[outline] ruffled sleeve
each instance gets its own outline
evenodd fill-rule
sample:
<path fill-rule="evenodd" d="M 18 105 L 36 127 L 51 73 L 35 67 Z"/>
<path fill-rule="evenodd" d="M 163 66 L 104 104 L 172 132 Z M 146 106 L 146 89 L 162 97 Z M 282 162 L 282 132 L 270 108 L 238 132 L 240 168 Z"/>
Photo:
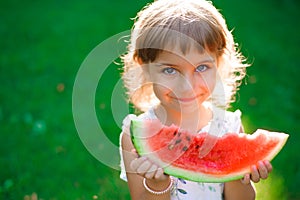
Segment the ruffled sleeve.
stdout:
<path fill-rule="evenodd" d="M 120 163 L 121 170 L 120 174 L 120 178 L 125 181 L 127 181 L 126 171 L 125 169 L 123 157 L 122 148 L 122 135 L 125 134 L 130 134 L 130 127 L 131 119 L 137 117 L 136 115 L 130 114 L 124 118 L 122 125 L 122 133 L 120 135 L 119 142 L 120 146 L 119 148 L 121 160 Z"/>
<path fill-rule="evenodd" d="M 228 112 L 228 116 L 227 118 L 229 127 L 228 125 L 228 132 L 230 132 L 239 133 L 241 129 L 242 125 L 241 118 L 241 111 L 239 110 L 234 111 L 236 112 Z"/>

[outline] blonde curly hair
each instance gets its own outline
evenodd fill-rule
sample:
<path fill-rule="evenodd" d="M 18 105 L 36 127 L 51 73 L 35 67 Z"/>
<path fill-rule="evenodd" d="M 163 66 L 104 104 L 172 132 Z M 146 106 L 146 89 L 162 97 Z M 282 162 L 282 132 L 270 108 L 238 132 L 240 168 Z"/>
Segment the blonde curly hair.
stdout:
<path fill-rule="evenodd" d="M 239 51 L 234 41 L 231 31 L 229 31 L 224 19 L 218 10 L 214 7 L 210 1 L 200 0 L 157 0 L 143 8 L 136 16 L 134 25 L 132 29 L 127 53 L 122 56 L 124 67 L 122 77 L 130 101 L 138 110 L 145 111 L 159 102 L 153 91 L 152 84 L 146 81 L 140 63 L 149 63 L 153 62 L 161 51 L 166 50 L 170 50 L 176 46 L 184 53 L 188 51 L 192 46 L 197 48 L 201 54 L 206 51 L 215 55 L 218 61 L 218 72 L 220 81 L 212 95 L 210 100 L 217 106 L 227 108 L 235 99 L 235 94 L 245 75 L 245 70 L 248 65 L 244 63 L 245 59 Z"/>

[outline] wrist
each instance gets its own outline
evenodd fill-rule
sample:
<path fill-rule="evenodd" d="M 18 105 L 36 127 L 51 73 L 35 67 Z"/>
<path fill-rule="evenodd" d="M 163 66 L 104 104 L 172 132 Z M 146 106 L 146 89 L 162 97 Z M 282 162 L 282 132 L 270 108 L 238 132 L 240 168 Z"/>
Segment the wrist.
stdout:
<path fill-rule="evenodd" d="M 144 188 L 150 193 L 156 195 L 162 195 L 167 193 L 172 189 L 173 183 L 173 178 L 169 178 L 163 181 L 160 181 L 152 179 L 148 179 L 144 178 L 143 181 Z"/>

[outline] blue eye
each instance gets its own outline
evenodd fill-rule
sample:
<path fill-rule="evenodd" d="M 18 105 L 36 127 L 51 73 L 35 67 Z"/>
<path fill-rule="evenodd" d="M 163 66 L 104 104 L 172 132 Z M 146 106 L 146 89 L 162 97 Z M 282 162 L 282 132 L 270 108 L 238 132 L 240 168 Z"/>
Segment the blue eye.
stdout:
<path fill-rule="evenodd" d="M 198 72 L 203 72 L 207 70 L 209 68 L 205 65 L 200 65 L 196 67 L 195 71 Z"/>
<path fill-rule="evenodd" d="M 168 68 L 165 68 L 161 71 L 164 71 L 162 72 L 168 75 L 171 75 L 176 74 L 176 70 L 175 69 L 171 67 L 166 67 Z"/>

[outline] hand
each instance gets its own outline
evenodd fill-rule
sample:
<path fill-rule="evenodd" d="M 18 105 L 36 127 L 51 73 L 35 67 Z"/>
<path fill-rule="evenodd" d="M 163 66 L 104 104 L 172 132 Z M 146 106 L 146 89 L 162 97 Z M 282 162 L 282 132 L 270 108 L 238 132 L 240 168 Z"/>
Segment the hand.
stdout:
<path fill-rule="evenodd" d="M 137 154 L 135 150 L 131 151 L 136 154 L 136 158 L 132 160 L 130 165 L 133 171 L 134 171 L 141 176 L 148 179 L 153 179 L 163 181 L 163 180 L 167 180 L 169 176 L 165 174 L 164 173 L 163 169 L 154 163 L 145 156 L 141 156 L 141 157 Z"/>
<path fill-rule="evenodd" d="M 255 165 L 251 166 L 251 170 L 250 174 L 245 174 L 244 178 L 241 180 L 243 184 L 249 184 L 251 179 L 254 183 L 257 183 L 261 180 L 259 179 L 264 179 L 268 178 L 269 173 L 272 171 L 272 166 L 270 162 L 266 160 L 267 161 L 260 161 Z"/>

